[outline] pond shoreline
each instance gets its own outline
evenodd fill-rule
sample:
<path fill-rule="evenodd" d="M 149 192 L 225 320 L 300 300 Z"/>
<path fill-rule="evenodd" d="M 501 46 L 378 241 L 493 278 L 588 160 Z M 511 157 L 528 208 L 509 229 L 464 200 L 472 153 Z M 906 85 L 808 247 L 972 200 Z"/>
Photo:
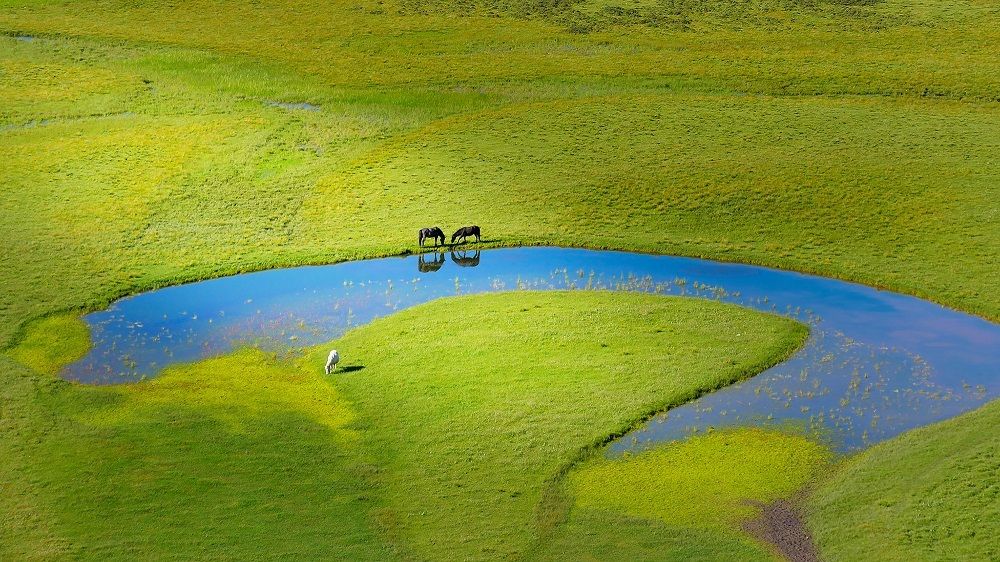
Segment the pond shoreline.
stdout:
<path fill-rule="evenodd" d="M 320 267 L 358 261 L 395 258 L 405 258 L 416 255 L 431 253 L 432 249 L 419 249 L 405 248 L 388 251 L 362 252 L 355 255 L 342 256 L 321 254 L 300 259 L 278 259 L 258 267 L 248 267 L 244 264 L 235 264 L 228 266 L 202 266 L 190 275 L 178 275 L 136 284 L 124 289 L 97 296 L 88 304 L 55 309 L 39 315 L 24 319 L 7 341 L 0 345 L 0 351 L 5 351 L 17 345 L 24 336 L 26 325 L 50 316 L 69 313 L 87 314 L 103 310 L 115 302 L 147 292 L 164 288 L 185 285 L 251 273 L 282 269 L 304 267 Z M 779 271 L 820 277 L 860 285 L 881 291 L 888 291 L 928 301 L 959 313 L 975 316 L 992 323 L 1000 323 L 1000 315 L 988 313 L 980 309 L 962 308 L 928 292 L 896 285 L 875 283 L 860 277 L 833 274 L 820 268 L 798 267 L 767 260 L 726 259 L 720 256 L 696 252 L 664 252 L 646 248 L 630 248 L 618 245 L 589 245 L 547 240 L 519 240 L 510 243 L 489 241 L 478 244 L 461 244 L 456 246 L 481 249 L 552 248 L 575 249 L 639 254 L 653 256 L 678 257 L 697 259 L 725 264 L 748 265 Z"/>

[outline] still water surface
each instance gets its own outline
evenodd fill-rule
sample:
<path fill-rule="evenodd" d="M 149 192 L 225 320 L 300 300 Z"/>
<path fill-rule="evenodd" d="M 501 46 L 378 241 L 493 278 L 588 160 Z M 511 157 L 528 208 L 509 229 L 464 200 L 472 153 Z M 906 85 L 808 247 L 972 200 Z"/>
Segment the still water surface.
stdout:
<path fill-rule="evenodd" d="M 93 348 L 85 358 L 63 371 L 66 378 L 93 383 L 122 383 L 155 375 L 167 365 L 211 357 L 247 344 L 270 350 L 288 350 L 334 339 L 352 327 L 405 308 L 445 296 L 522 289 L 615 289 L 712 298 L 793 317 L 811 325 L 811 338 L 794 357 L 756 377 L 708 395 L 655 418 L 643 428 L 613 444 L 612 453 L 641 449 L 650 443 L 681 438 L 693 432 L 734 425 L 790 425 L 812 429 L 841 451 L 855 450 L 914 428 L 968 411 L 1000 395 L 1000 326 L 923 300 L 842 281 L 760 267 L 679 257 L 559 248 L 516 248 L 442 253 L 266 271 L 165 288 L 123 299 L 103 311 L 84 316 L 92 331 Z M 362 357 L 346 357 L 345 364 L 363 363 Z"/>

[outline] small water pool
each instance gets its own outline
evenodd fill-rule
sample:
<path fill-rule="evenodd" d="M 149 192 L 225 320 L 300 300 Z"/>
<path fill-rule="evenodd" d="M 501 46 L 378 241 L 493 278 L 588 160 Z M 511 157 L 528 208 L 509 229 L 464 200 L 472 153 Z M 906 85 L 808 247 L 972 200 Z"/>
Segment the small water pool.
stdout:
<path fill-rule="evenodd" d="M 805 347 L 789 360 L 754 378 L 710 394 L 658 417 L 612 446 L 612 453 L 640 449 L 649 443 L 685 437 L 692 432 L 734 425 L 797 425 L 817 431 L 839 451 L 857 450 L 912 428 L 948 418 L 981 405 L 1000 394 L 1000 326 L 920 299 L 836 280 L 760 267 L 687 258 L 606 251 L 544 247 L 436 252 L 421 255 L 266 271 L 165 288 L 120 300 L 106 310 L 85 316 L 95 344 L 87 356 L 63 370 L 65 378 L 100 384 L 129 382 L 154 375 L 169 364 L 194 361 L 250 344 L 277 352 L 334 339 L 348 329 L 402 309 L 448 295 L 524 289 L 617 289 L 712 298 L 793 317 L 810 324 L 813 331 Z"/>

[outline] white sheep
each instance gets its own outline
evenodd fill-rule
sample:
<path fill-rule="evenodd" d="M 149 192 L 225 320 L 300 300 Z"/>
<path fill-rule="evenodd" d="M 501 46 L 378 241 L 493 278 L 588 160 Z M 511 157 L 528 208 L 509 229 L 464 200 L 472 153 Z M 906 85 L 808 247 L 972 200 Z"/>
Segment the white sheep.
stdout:
<path fill-rule="evenodd" d="M 325 369 L 326 374 L 329 374 L 336 369 L 336 366 L 340 359 L 339 352 L 335 349 L 329 353 Z"/>

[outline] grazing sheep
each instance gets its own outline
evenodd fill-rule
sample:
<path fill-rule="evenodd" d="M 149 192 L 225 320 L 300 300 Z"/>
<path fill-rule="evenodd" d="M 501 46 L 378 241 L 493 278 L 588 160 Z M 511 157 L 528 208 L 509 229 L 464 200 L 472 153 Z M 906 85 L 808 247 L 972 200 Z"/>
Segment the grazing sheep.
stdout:
<path fill-rule="evenodd" d="M 335 370 L 336 366 L 340 359 L 338 351 L 334 349 L 330 353 L 326 364 L 325 369 L 326 374 L 329 374 Z"/>

